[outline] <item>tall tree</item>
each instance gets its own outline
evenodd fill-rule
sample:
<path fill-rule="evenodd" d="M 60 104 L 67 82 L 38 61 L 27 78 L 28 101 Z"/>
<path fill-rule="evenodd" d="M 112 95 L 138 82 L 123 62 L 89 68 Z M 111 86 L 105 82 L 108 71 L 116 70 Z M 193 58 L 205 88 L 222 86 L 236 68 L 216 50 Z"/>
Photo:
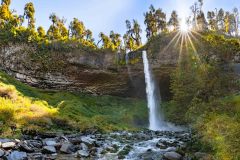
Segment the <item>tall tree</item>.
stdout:
<path fill-rule="evenodd" d="M 224 28 L 225 19 L 224 21 L 225 11 L 221 8 L 218 12 L 217 17 L 218 22 L 217 20 L 218 24 L 218 27 L 221 32 L 224 32 L 225 29 Z"/>
<path fill-rule="evenodd" d="M 142 45 L 141 36 L 141 32 L 142 32 L 141 28 L 139 24 L 136 20 L 133 20 L 133 24 L 128 20 L 126 20 L 126 24 L 127 30 L 126 34 L 123 37 L 124 41 L 125 49 L 128 50 L 132 51 L 138 48 Z M 153 7 L 152 10 L 155 10 Z"/>
<path fill-rule="evenodd" d="M 217 24 L 216 16 L 214 11 L 209 11 L 207 14 L 208 23 L 210 31 L 211 30 L 216 31 L 218 29 Z"/>
<path fill-rule="evenodd" d="M 156 36 L 157 34 L 162 32 L 166 30 L 166 14 L 160 8 L 156 10 L 152 4 L 149 8 L 149 12 L 147 12 L 144 14 L 145 18 L 145 20 L 144 22 L 147 27 L 146 30 L 147 34 L 147 38 L 149 38 L 153 36 Z"/>
<path fill-rule="evenodd" d="M 235 26 L 234 25 L 235 35 L 238 36 L 239 34 L 239 13 L 238 8 L 234 8 L 233 11 L 234 18 L 234 22 Z"/>
<path fill-rule="evenodd" d="M 38 34 L 39 37 L 43 39 L 45 38 L 46 34 L 44 28 L 41 26 L 37 28 Z"/>
<path fill-rule="evenodd" d="M 132 35 L 132 37 L 135 41 L 137 46 L 141 46 L 142 44 L 141 37 L 140 33 L 141 35 L 142 31 L 141 28 L 139 24 L 136 20 L 133 20 L 133 31 L 131 35 Z"/>
<path fill-rule="evenodd" d="M 73 18 L 75 19 L 70 23 L 70 28 L 69 26 L 71 37 L 74 38 L 82 40 L 85 36 L 86 34 L 86 30 L 83 22 L 77 19 L 77 18 Z"/>
<path fill-rule="evenodd" d="M 50 39 L 51 40 L 66 39 L 68 36 L 68 31 L 64 24 L 65 24 L 66 20 L 64 18 L 60 19 L 61 18 L 57 17 L 55 13 L 52 13 L 49 17 L 49 18 L 52 22 L 52 24 L 49 29 L 48 28 L 47 34 Z"/>
<path fill-rule="evenodd" d="M 28 18 L 28 28 L 30 29 L 34 29 L 35 27 L 35 18 L 34 20 L 35 11 L 34 6 L 32 2 L 30 2 L 26 4 L 24 10 L 24 15 L 26 18 L 27 20 Z"/>
<path fill-rule="evenodd" d="M 122 41 L 121 40 L 121 35 L 117 33 L 114 33 L 114 31 L 111 31 L 110 34 L 110 36 L 109 36 L 111 40 L 113 47 L 112 47 L 114 51 L 120 50 Z"/>
<path fill-rule="evenodd" d="M 193 24 L 193 28 L 194 30 L 197 26 L 197 17 L 199 9 L 198 6 L 197 2 L 195 2 L 190 8 L 192 12 L 193 16 L 192 24 L 193 22 L 192 26 Z"/>
<path fill-rule="evenodd" d="M 224 29 L 226 34 L 231 35 L 234 33 L 235 29 L 235 19 L 234 14 L 230 13 L 231 12 L 226 12 L 224 18 Z"/>
<path fill-rule="evenodd" d="M 105 49 L 112 49 L 112 43 L 110 38 L 102 32 L 99 34 L 100 40 L 98 43 L 102 42 L 102 48 Z"/>
<path fill-rule="evenodd" d="M 206 20 L 204 12 L 200 11 L 200 12 L 197 17 L 197 29 L 200 31 L 205 31 L 207 29 L 207 25 L 208 25 Z"/>
<path fill-rule="evenodd" d="M 86 40 L 90 42 L 94 42 L 93 35 L 91 30 L 87 29 L 85 33 L 86 33 Z"/>
<path fill-rule="evenodd" d="M 179 27 L 179 20 L 177 12 L 174 10 L 173 12 L 172 10 L 171 16 L 169 20 L 168 25 L 173 27 L 173 30 L 176 31 Z"/>
<path fill-rule="evenodd" d="M 10 4 L 11 4 L 11 0 L 2 0 L 0 8 L 0 21 L 10 21 L 12 14 L 9 8 Z"/>

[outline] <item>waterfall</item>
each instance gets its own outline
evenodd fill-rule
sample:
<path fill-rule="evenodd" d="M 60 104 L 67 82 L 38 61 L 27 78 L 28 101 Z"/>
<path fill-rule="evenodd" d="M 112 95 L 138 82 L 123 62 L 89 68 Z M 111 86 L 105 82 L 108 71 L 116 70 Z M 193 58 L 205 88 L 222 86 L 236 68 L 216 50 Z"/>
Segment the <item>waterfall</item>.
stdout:
<path fill-rule="evenodd" d="M 149 129 L 152 130 L 166 130 L 166 125 L 160 112 L 160 101 L 159 103 L 160 98 L 156 97 L 158 96 L 156 87 L 153 76 L 151 70 L 148 60 L 146 51 L 143 51 L 142 56 L 144 65 L 144 69 L 146 88 L 147 99 L 149 111 Z"/>

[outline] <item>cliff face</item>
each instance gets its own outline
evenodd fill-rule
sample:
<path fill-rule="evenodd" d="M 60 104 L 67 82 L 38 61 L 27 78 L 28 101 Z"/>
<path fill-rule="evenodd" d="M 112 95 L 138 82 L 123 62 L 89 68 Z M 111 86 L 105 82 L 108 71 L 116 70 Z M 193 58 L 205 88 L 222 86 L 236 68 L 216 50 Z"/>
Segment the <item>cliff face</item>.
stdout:
<path fill-rule="evenodd" d="M 51 51 L 51 53 L 37 52 L 37 48 L 23 44 L 13 44 L 6 46 L 0 48 L 0 68 L 21 81 L 35 87 L 46 89 L 76 91 L 93 94 L 108 95 L 139 97 L 145 97 L 145 85 L 143 67 L 141 60 L 141 54 L 137 53 L 130 53 L 130 59 L 139 58 L 139 62 L 131 65 L 119 65 L 118 62 L 124 60 L 125 55 L 109 53 L 89 53 L 78 49 L 70 51 L 67 53 Z M 163 76 L 167 80 L 166 74 L 160 69 L 161 65 L 174 64 L 174 61 L 170 57 L 163 54 L 159 54 L 159 58 L 154 60 L 150 58 L 155 74 L 160 86 L 165 87 L 165 85 L 161 84 L 164 80 L 159 77 Z"/>

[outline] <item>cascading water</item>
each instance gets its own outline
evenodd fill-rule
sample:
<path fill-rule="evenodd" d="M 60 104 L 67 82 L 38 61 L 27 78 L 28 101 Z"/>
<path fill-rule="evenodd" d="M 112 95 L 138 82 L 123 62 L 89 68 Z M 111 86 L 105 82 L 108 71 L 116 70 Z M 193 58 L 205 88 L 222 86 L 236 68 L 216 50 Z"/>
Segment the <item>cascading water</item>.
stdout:
<path fill-rule="evenodd" d="M 166 126 L 165 122 L 164 122 L 160 112 L 160 106 L 159 99 L 161 99 L 157 97 L 156 90 L 157 92 L 156 88 L 152 73 L 150 68 L 147 56 L 147 52 L 145 51 L 143 51 L 142 56 L 144 65 L 144 69 L 146 88 L 147 99 L 149 111 L 149 129 L 152 130 L 166 130 Z"/>

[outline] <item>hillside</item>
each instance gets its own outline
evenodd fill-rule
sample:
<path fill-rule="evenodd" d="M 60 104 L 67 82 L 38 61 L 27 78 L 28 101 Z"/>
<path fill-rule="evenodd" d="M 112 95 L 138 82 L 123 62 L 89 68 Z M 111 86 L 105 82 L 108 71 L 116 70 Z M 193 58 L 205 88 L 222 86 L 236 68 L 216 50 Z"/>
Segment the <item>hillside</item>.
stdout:
<path fill-rule="evenodd" d="M 147 108 L 144 101 L 133 99 L 126 99 L 108 96 L 93 96 L 67 92 L 57 92 L 44 90 L 33 88 L 21 83 L 10 77 L 1 71 L 0 74 L 0 114 L 1 128 L 0 135 L 5 137 L 10 136 L 16 136 L 22 133 L 33 133 L 45 131 L 50 131 L 54 132 L 59 131 L 73 132 L 79 130 L 83 131 L 89 129 L 99 129 L 103 131 L 122 130 L 134 129 L 138 126 L 142 126 L 146 125 L 147 119 Z M 12 133 L 11 128 L 13 128 L 16 127 L 16 132 Z"/>

